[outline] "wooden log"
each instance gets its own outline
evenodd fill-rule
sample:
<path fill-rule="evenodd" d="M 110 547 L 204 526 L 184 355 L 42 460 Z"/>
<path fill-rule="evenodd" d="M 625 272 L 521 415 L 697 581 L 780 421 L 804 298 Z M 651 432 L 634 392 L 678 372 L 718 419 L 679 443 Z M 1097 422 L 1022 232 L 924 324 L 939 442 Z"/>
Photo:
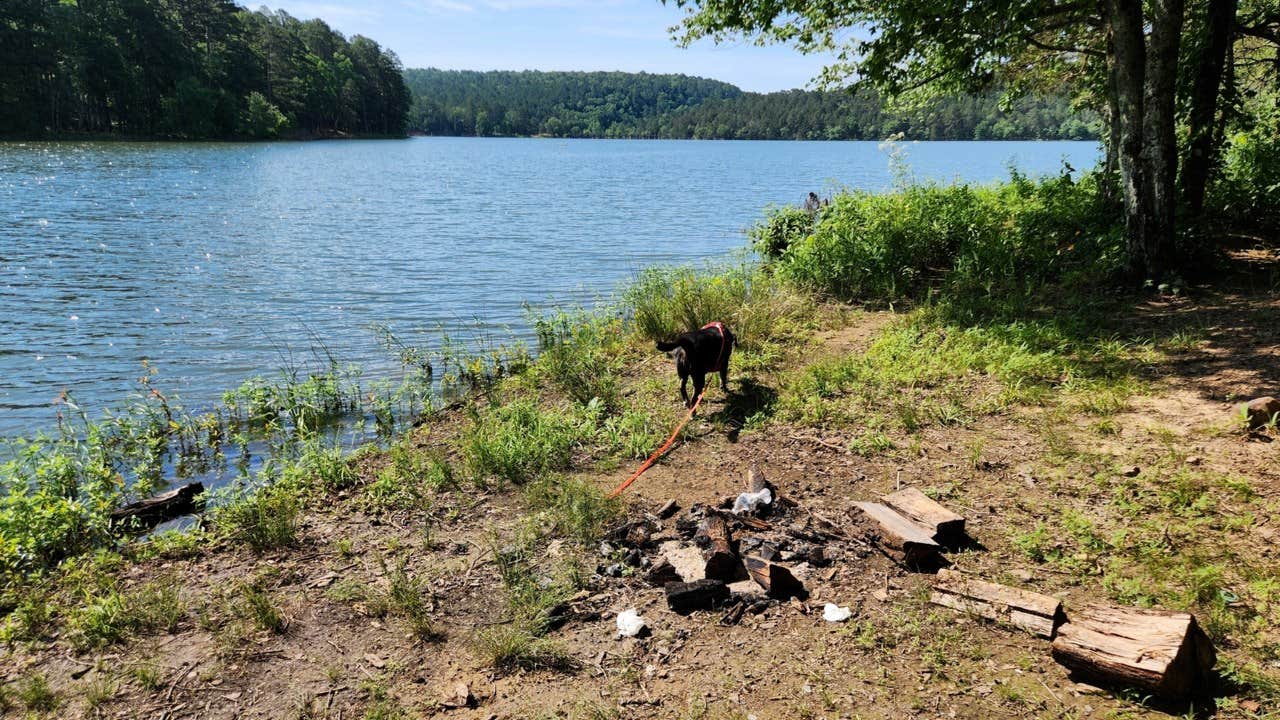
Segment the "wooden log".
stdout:
<path fill-rule="evenodd" d="M 940 569 L 933 582 L 931 602 L 992 620 L 1006 622 L 1034 635 L 1047 638 L 1052 638 L 1058 626 L 1064 619 L 1061 602 L 1056 598 L 980 580 L 949 569 Z"/>
<path fill-rule="evenodd" d="M 1060 627 L 1051 647 L 1054 659 L 1080 677 L 1100 685 L 1138 688 L 1166 700 L 1179 701 L 1188 699 L 1212 688 L 1212 668 L 1216 660 L 1214 648 L 1191 614 L 1159 610 L 1098 606 L 1090 606 L 1074 615 Z"/>
<path fill-rule="evenodd" d="M 936 559 L 940 547 L 927 532 L 883 504 L 867 502 L 855 502 L 854 505 L 868 518 L 878 526 L 877 544 L 884 553 L 908 566 L 920 565 Z"/>
<path fill-rule="evenodd" d="M 906 488 L 882 497 L 883 503 L 903 516 L 930 532 L 933 540 L 942 544 L 952 544 L 962 542 L 965 536 L 965 519 L 930 498 L 917 488 Z"/>
<path fill-rule="evenodd" d="M 736 580 L 740 574 L 741 565 L 732 546 L 732 540 L 727 522 L 719 515 L 710 515 L 701 522 L 693 541 L 701 548 L 705 562 L 705 577 L 730 582 Z"/>
<path fill-rule="evenodd" d="M 671 582 L 681 582 L 684 580 L 674 566 L 664 557 L 658 560 L 646 573 L 644 577 L 646 581 L 655 586 L 661 587 Z"/>
<path fill-rule="evenodd" d="M 726 602 L 730 596 L 728 586 L 722 581 L 711 579 L 703 579 L 688 583 L 678 582 L 668 583 L 665 587 L 666 600 L 670 609 L 680 614 L 687 614 L 696 610 L 713 608 Z"/>
<path fill-rule="evenodd" d="M 754 581 L 772 597 L 780 599 L 787 599 L 791 597 L 807 597 L 803 583 L 799 580 L 784 566 L 757 556 L 749 555 L 744 558 L 744 563 L 749 574 Z"/>
<path fill-rule="evenodd" d="M 756 493 L 768 487 L 773 494 L 774 489 L 771 483 L 769 483 L 764 474 L 756 464 L 752 464 L 748 469 L 747 474 L 747 481 L 748 491 L 752 493 Z"/>
<path fill-rule="evenodd" d="M 197 499 L 205 490 L 201 482 L 193 482 L 160 494 L 118 508 L 109 513 L 112 526 L 125 529 L 134 528 L 149 528 L 179 516 L 196 512 L 200 509 Z"/>

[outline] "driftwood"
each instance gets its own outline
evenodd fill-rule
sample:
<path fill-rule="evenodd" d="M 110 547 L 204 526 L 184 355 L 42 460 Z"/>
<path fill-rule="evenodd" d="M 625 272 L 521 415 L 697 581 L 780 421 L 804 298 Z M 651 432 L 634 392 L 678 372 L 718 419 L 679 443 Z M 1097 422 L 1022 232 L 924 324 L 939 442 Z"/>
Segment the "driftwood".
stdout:
<path fill-rule="evenodd" d="M 201 503 L 196 500 L 205 491 L 201 482 L 193 482 L 168 491 L 118 508 L 110 512 L 110 521 L 113 526 L 125 529 L 136 528 L 149 528 L 173 518 L 199 511 Z"/>
<path fill-rule="evenodd" d="M 935 560 L 940 547 L 927 532 L 883 504 L 866 502 L 855 502 L 854 505 L 868 518 L 878 526 L 877 544 L 886 555 L 908 566 L 920 565 Z"/>
<path fill-rule="evenodd" d="M 1082 678 L 1107 686 L 1136 687 L 1164 699 L 1174 701 L 1186 700 L 1212 688 L 1212 668 L 1216 659 L 1214 648 L 1191 614 L 1147 609 L 1094 606 L 1081 611 L 1060 627 L 1052 645 L 1053 658 Z"/>
<path fill-rule="evenodd" d="M 744 558 L 744 563 L 749 574 L 754 581 L 772 597 L 780 599 L 786 599 L 794 596 L 803 598 L 807 596 L 803 583 L 796 578 L 786 567 L 758 556 L 749 555 Z"/>
<path fill-rule="evenodd" d="M 716 515 L 710 515 L 701 522 L 693 541 L 701 548 L 705 563 L 705 577 L 730 582 L 734 581 L 739 575 L 740 563 L 732 547 L 732 539 L 726 520 Z"/>
<path fill-rule="evenodd" d="M 931 499 L 917 488 L 905 488 L 882 498 L 883 503 L 904 517 L 919 525 L 931 534 L 933 540 L 939 543 L 951 545 L 960 543 L 965 538 L 965 519 Z"/>
<path fill-rule="evenodd" d="M 1034 635 L 1051 639 L 1057 627 L 1064 619 L 1061 602 L 1052 597 L 984 581 L 947 569 L 941 569 L 934 580 L 931 602 L 992 620 L 1006 622 Z"/>
<path fill-rule="evenodd" d="M 703 579 L 688 583 L 678 582 L 668 583 L 665 587 L 665 594 L 669 608 L 680 614 L 687 614 L 696 610 L 711 609 L 726 602 L 730 596 L 728 586 L 722 581 L 711 579 Z"/>

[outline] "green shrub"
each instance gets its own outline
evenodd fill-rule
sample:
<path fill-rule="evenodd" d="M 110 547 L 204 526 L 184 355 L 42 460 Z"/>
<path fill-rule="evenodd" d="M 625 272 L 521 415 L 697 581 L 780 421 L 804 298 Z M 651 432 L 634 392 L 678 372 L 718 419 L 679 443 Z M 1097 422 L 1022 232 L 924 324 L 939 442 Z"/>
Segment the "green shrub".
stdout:
<path fill-rule="evenodd" d="M 535 479 L 545 472 L 568 468 L 579 435 L 579 429 L 570 416 L 552 411 L 544 411 L 531 401 L 522 400 L 508 405 L 495 406 L 476 414 L 463 439 L 463 458 L 468 471 L 479 482 L 491 477 L 519 485 Z"/>
<path fill-rule="evenodd" d="M 1247 226 L 1269 228 L 1280 227 L 1280 107 L 1274 105 L 1274 95 L 1263 102 L 1264 95 L 1251 103 L 1254 122 L 1249 128 L 1230 136 L 1223 151 L 1220 176 L 1209 194 L 1209 204 L 1219 214 Z"/>
<path fill-rule="evenodd" d="M 796 206 L 784 206 L 769 209 L 764 220 L 756 224 L 749 232 L 753 247 L 763 256 L 770 259 L 777 259 L 790 247 L 811 233 L 815 225 L 816 215 Z"/>
<path fill-rule="evenodd" d="M 1100 204 L 1095 178 L 1089 176 L 1077 183 L 1068 174 L 1036 182 L 1015 173 L 1009 182 L 988 186 L 916 184 L 887 193 L 858 192 L 839 194 L 821 214 L 813 233 L 790 245 L 777 262 L 779 275 L 800 285 L 843 300 L 921 297 L 932 291 L 989 296 L 1026 293 L 1073 269 L 1102 274 L 1119 266 L 1119 234 Z"/>

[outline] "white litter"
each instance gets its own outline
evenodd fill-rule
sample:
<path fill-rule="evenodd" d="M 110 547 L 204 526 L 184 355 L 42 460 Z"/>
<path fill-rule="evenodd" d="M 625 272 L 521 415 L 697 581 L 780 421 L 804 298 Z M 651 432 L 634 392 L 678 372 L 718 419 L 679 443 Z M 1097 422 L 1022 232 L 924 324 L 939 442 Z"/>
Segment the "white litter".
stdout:
<path fill-rule="evenodd" d="M 828 603 L 824 605 L 823 619 L 829 622 L 843 622 L 849 619 L 853 615 L 848 607 L 841 607 L 832 603 Z"/>
<path fill-rule="evenodd" d="M 635 609 L 629 609 L 618 614 L 616 621 L 618 632 L 620 637 L 636 637 L 646 628 L 646 621 L 639 615 Z"/>
<path fill-rule="evenodd" d="M 770 489 L 766 487 L 755 493 L 748 492 L 740 494 L 735 501 L 732 510 L 733 514 L 739 514 L 743 512 L 754 512 L 759 506 L 771 504 L 773 499 Z"/>

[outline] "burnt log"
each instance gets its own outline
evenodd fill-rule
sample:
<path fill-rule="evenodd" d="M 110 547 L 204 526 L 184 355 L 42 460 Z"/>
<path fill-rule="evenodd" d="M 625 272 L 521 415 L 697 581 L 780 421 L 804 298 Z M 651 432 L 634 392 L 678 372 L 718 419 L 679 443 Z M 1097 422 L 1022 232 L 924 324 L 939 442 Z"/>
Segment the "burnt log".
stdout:
<path fill-rule="evenodd" d="M 701 548 L 705 564 L 705 577 L 730 582 L 735 581 L 740 574 L 741 565 L 733 548 L 732 539 L 728 525 L 724 518 L 715 515 L 706 517 L 700 524 L 693 541 Z"/>
<path fill-rule="evenodd" d="M 1056 598 L 981 580 L 947 569 L 940 569 L 933 583 L 931 602 L 996 621 L 1008 623 L 1031 634 L 1046 638 L 1052 638 L 1058 626 L 1064 619 L 1061 602 Z"/>
<path fill-rule="evenodd" d="M 789 569 L 782 565 L 757 556 L 748 555 L 743 559 L 748 573 L 755 582 L 771 597 L 779 599 L 787 599 L 793 597 L 806 598 L 807 594 L 803 583 L 792 574 Z"/>
<path fill-rule="evenodd" d="M 704 579 L 686 583 L 682 582 L 669 583 L 664 587 L 668 608 L 679 614 L 687 614 L 697 610 L 713 609 L 725 603 L 730 597 L 728 586 L 722 581 L 711 579 Z"/>
<path fill-rule="evenodd" d="M 683 579 L 677 570 L 665 557 L 657 561 L 644 575 L 645 580 L 652 585 L 661 587 L 671 582 L 682 582 Z"/>
<path fill-rule="evenodd" d="M 112 511 L 109 516 L 112 527 L 123 530 L 148 529 L 168 520 L 184 515 L 200 511 L 203 504 L 199 497 L 205 492 L 201 482 L 193 482 L 157 495 L 125 505 Z"/>
<path fill-rule="evenodd" d="M 1169 701 L 1184 701 L 1213 688 L 1212 668 L 1216 660 L 1214 648 L 1191 614 L 1159 610 L 1100 606 L 1090 606 L 1075 614 L 1060 627 L 1051 647 L 1053 658 L 1082 679 L 1104 686 L 1137 688 Z"/>

